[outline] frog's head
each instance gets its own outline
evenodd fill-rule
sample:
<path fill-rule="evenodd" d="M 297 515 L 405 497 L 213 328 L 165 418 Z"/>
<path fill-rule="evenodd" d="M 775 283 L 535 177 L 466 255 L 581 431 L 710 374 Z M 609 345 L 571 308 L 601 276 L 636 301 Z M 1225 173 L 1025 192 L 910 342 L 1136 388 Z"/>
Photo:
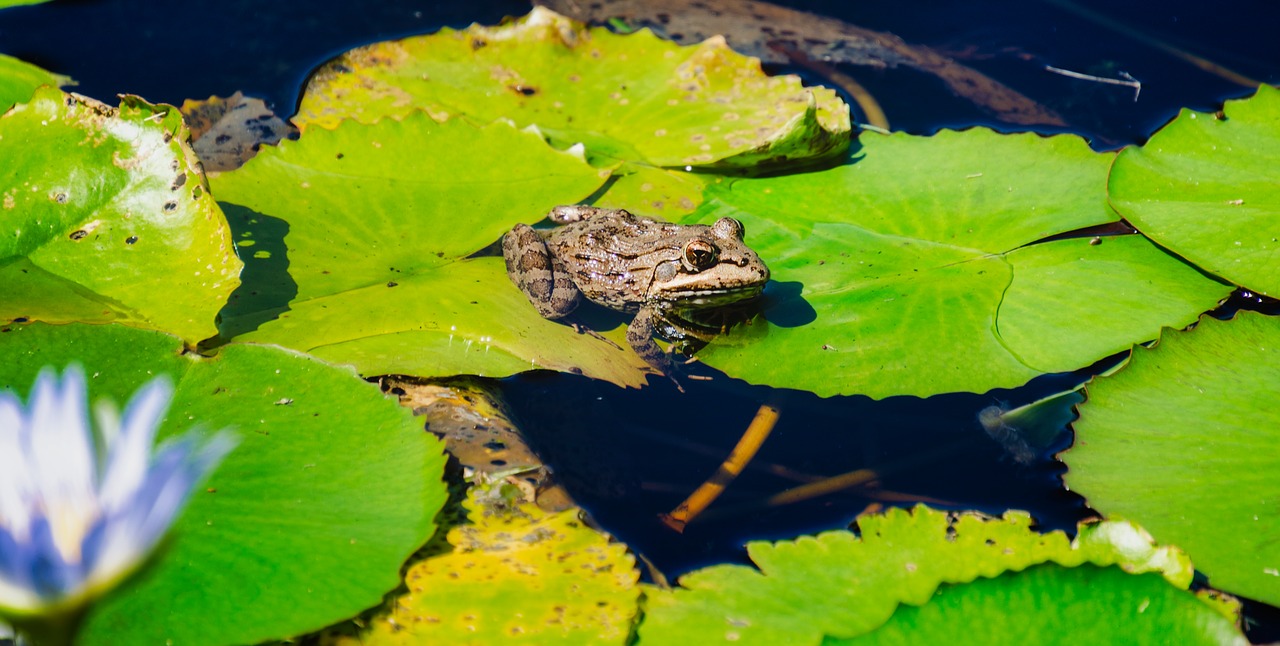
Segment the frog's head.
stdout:
<path fill-rule="evenodd" d="M 761 293 L 770 276 L 769 269 L 756 253 L 744 243 L 744 226 L 736 219 L 725 217 L 710 225 L 693 225 L 682 228 L 681 244 L 675 257 L 666 259 L 657 265 L 648 292 L 649 298 L 656 301 L 677 303 L 687 307 L 713 307 L 755 298 Z"/>

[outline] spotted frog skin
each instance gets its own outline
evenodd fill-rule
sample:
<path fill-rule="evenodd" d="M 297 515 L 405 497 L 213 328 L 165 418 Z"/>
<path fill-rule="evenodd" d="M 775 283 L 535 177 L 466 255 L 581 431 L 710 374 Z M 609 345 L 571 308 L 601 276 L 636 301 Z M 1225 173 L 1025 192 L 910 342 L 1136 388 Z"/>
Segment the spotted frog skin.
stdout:
<path fill-rule="evenodd" d="M 721 218 L 711 225 L 678 225 L 635 215 L 627 211 L 586 206 L 558 206 L 547 217 L 560 227 L 542 232 L 520 223 L 504 236 L 502 246 L 509 278 L 520 288 L 543 317 L 559 320 L 574 311 L 583 297 L 612 309 L 636 314 L 627 331 L 627 342 L 642 359 L 663 374 L 672 375 L 672 360 L 652 338 L 656 330 L 669 337 L 680 332 L 683 315 L 758 298 L 771 274 L 759 256 L 743 242 L 744 226 L 733 218 Z"/>

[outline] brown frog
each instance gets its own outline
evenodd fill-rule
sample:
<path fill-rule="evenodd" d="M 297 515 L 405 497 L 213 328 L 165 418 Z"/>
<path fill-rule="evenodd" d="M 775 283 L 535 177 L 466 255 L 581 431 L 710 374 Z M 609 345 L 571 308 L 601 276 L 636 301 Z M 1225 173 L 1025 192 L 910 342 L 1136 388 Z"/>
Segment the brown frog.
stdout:
<path fill-rule="evenodd" d="M 771 274 L 759 256 L 743 242 L 743 224 L 732 218 L 721 218 L 711 225 L 679 225 L 638 216 L 624 210 L 571 205 L 555 207 L 547 216 L 561 227 L 542 232 L 518 223 L 501 241 L 509 277 L 544 317 L 557 320 L 573 312 L 582 296 L 612 309 L 636 313 L 627 331 L 628 343 L 642 359 L 662 373 L 671 376 L 672 360 L 653 339 L 655 331 L 672 340 L 682 336 L 687 314 L 758 298 Z"/>

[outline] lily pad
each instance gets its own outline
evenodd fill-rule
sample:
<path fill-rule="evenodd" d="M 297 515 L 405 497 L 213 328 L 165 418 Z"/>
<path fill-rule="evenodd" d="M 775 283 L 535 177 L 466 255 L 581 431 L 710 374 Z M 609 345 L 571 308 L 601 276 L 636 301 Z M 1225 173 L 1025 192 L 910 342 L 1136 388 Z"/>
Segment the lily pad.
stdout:
<path fill-rule="evenodd" d="M 590 28 L 539 6 L 526 16 L 497 27 L 472 26 L 464 30 L 444 29 L 435 34 L 379 43 L 350 51 L 317 71 L 308 85 L 294 122 L 304 129 L 312 125 L 332 127 L 348 117 L 371 123 L 385 116 L 403 116 L 422 106 L 439 120 L 462 114 L 483 122 L 505 117 L 522 126 L 534 124 L 559 147 L 584 142 L 590 154 L 669 167 L 691 166 L 748 168 L 841 156 L 847 148 L 850 134 L 849 109 L 830 88 L 804 88 L 797 76 L 766 77 L 758 60 L 735 53 L 717 36 L 695 46 L 681 47 L 644 30 L 621 36 L 600 28 Z"/>
<path fill-rule="evenodd" d="M 1161 540 L 1184 547 L 1214 587 L 1276 605 L 1280 602 L 1280 482 L 1274 475 L 1280 470 L 1280 417 L 1272 403 L 1280 385 L 1280 319 L 1243 311 L 1230 322 L 1206 317 L 1192 332 L 1166 332 L 1154 348 L 1137 348 L 1128 364 L 1112 376 L 1097 379 L 1087 387 L 1088 402 L 1080 406 L 1075 445 L 1061 456 L 1070 469 L 1065 478 L 1069 487 L 1085 496 L 1096 510 L 1139 521 Z"/>
<path fill-rule="evenodd" d="M 1263 85 L 1252 98 L 1227 102 L 1219 115 L 1185 110 L 1141 147 L 1129 147 L 1120 154 L 1108 181 L 1111 203 L 1127 220 L 1156 242 L 1210 272 L 1262 294 L 1280 297 L 1280 189 L 1275 170 L 1280 167 L 1280 90 Z"/>
<path fill-rule="evenodd" d="M 13 7 L 37 4 L 49 1 L 47 0 L 0 0 L 0 9 L 3 9 Z"/>
<path fill-rule="evenodd" d="M 1189 592 L 1175 588 L 1155 574 L 1132 576 L 1114 568 L 1081 567 L 1068 569 L 1052 565 L 1040 565 L 1022 572 L 962 585 L 940 587 L 934 598 L 921 607 L 901 606 L 887 624 L 856 641 L 860 644 L 937 644 L 954 642 L 957 635 L 963 635 L 965 642 L 979 644 L 1041 643 L 1154 644 L 1248 644 L 1232 620 Z M 824 645 L 851 643 L 847 640 L 825 640 Z"/>
<path fill-rule="evenodd" d="M 135 97 L 124 97 L 118 109 L 46 86 L 0 118 L 0 225 L 6 232 L 0 239 L 0 320 L 25 319 L 52 322 L 117 322 L 174 333 L 191 344 L 216 334 L 214 317 L 238 283 L 241 264 L 234 254 L 228 224 L 211 196 L 195 155 L 185 142 L 187 134 L 180 112 L 169 106 L 151 105 Z"/>
<path fill-rule="evenodd" d="M 32 97 L 36 88 L 44 85 L 59 86 L 71 83 L 69 78 L 49 72 L 34 65 L 0 53 L 0 114 L 16 103 L 26 102 Z M 4 7 L 3 0 L 0 0 L 0 8 Z"/>
<path fill-rule="evenodd" d="M 685 221 L 706 222 L 733 215 L 746 224 L 747 241 L 771 267 L 773 281 L 766 290 L 764 320 L 733 331 L 742 342 L 716 342 L 698 355 L 704 362 L 751 382 L 810 390 L 824 396 L 857 393 L 877 397 L 985 390 L 1019 385 L 1040 374 L 1073 370 L 1155 336 L 1164 325 L 1186 325 L 1230 293 L 1230 287 L 1208 279 L 1139 236 L 1043 240 L 1051 236 L 1116 220 L 1102 192 L 1111 155 L 1091 152 L 1083 140 L 1072 136 L 1005 135 L 982 129 L 926 136 L 864 134 L 854 162 L 822 172 L 710 184 L 704 206 Z"/>
<path fill-rule="evenodd" d="M 454 528 L 447 535 L 453 551 L 428 558 L 408 569 L 404 581 L 410 592 L 397 598 L 389 615 L 375 619 L 370 630 L 348 643 L 368 645 L 442 643 L 497 644 L 510 642 L 626 644 L 637 609 L 640 592 L 633 558 L 623 545 L 583 524 L 577 508 L 550 514 L 532 504 L 507 501 L 499 486 L 470 491 L 465 505 L 470 523 Z"/>
<path fill-rule="evenodd" d="M 552 150 L 537 135 L 500 122 L 480 129 L 458 119 L 440 124 L 420 112 L 401 121 L 385 120 L 371 126 L 348 121 L 335 130 L 311 129 L 300 138 L 262 151 L 241 169 L 214 177 L 213 185 L 238 231 L 238 245 L 249 259 L 244 288 L 222 314 L 222 337 L 284 345 L 339 363 L 355 365 L 362 374 L 448 375 L 465 373 L 499 377 L 538 367 L 574 371 L 632 386 L 643 381 L 643 362 L 633 353 L 579 334 L 565 324 L 545 321 L 507 277 L 500 257 L 466 258 L 496 241 L 516 222 L 534 223 L 555 205 L 576 202 L 599 187 L 608 173 L 588 166 L 579 155 Z"/>
<path fill-rule="evenodd" d="M 230 427 L 240 443 L 192 500 L 176 525 L 168 545 L 150 565 L 94 606 L 78 644 L 203 644 L 254 643 L 312 631 L 375 605 L 398 583 L 401 563 L 434 532 L 433 518 L 447 496 L 441 479 L 445 462 L 440 443 L 417 424 L 410 413 L 350 372 L 280 348 L 231 345 L 212 358 L 180 353 L 182 343 L 172 336 L 115 325 L 29 325 L 6 327 L 0 337 L 0 387 L 26 393 L 41 367 L 80 363 L 89 377 L 91 398 L 109 397 L 119 402 L 157 374 L 168 374 L 175 383 L 175 397 L 160 430 L 161 438 L 198 426 L 208 432 Z"/>
<path fill-rule="evenodd" d="M 899 509 L 860 518 L 861 537 L 842 530 L 780 543 L 750 542 L 747 551 L 757 567 L 717 565 L 682 577 L 675 591 L 647 590 L 646 616 L 639 631 L 641 642 L 666 643 L 816 644 L 827 638 L 848 638 L 868 633 L 884 623 L 901 603 L 919 605 L 931 599 L 941 583 L 963 583 L 1050 562 L 1070 568 L 1087 563 L 1099 566 L 1118 565 L 1130 573 L 1159 572 L 1176 588 L 1186 589 L 1193 572 L 1185 556 L 1173 548 L 1154 546 L 1142 530 L 1127 522 L 1113 521 L 1081 526 L 1075 542 L 1060 532 L 1040 534 L 1030 530 L 1031 518 L 1023 512 L 1008 512 L 1003 519 L 992 519 L 971 513 L 951 514 L 918 506 L 911 512 Z"/>

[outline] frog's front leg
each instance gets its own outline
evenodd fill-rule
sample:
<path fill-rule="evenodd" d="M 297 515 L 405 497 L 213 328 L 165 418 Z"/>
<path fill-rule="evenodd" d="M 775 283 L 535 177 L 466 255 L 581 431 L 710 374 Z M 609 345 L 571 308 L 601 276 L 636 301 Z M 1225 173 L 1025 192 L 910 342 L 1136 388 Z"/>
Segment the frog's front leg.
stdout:
<path fill-rule="evenodd" d="M 544 318 L 559 319 L 573 312 L 580 302 L 581 293 L 573 282 L 561 263 L 550 251 L 544 239 L 530 225 L 518 224 L 503 236 L 502 244 L 503 254 L 509 278 L 526 296 Z"/>
<path fill-rule="evenodd" d="M 669 355 L 663 351 L 653 337 L 655 330 L 655 320 L 659 315 L 653 307 L 647 306 L 641 308 L 628 327 L 626 337 L 629 345 L 644 361 L 664 375 L 672 376 L 673 363 Z"/>

